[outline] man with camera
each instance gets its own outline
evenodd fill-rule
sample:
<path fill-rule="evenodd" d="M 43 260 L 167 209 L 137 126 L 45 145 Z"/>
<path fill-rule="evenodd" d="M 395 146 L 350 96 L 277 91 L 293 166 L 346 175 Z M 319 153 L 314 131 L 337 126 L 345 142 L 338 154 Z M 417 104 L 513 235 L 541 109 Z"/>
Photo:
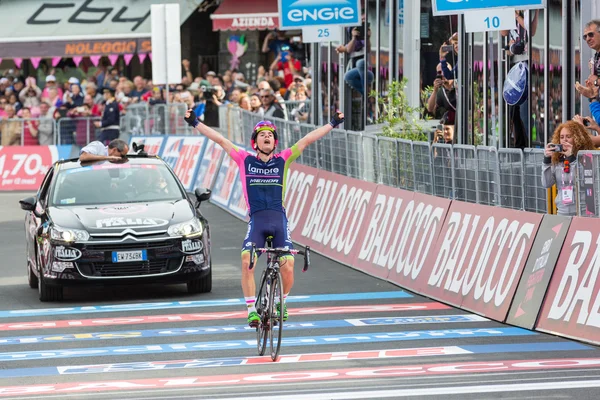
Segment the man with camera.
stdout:
<path fill-rule="evenodd" d="M 364 96 L 364 81 L 365 55 L 370 53 L 370 39 L 371 31 L 368 23 L 366 29 L 366 39 L 365 36 L 365 15 L 363 9 L 362 18 L 363 25 L 349 29 L 351 40 L 345 45 L 341 45 L 336 48 L 337 54 L 344 53 L 349 55 L 352 68 L 346 72 L 344 79 L 347 84 Z M 368 85 L 370 85 L 374 78 L 374 74 L 368 69 L 367 74 Z"/>
<path fill-rule="evenodd" d="M 538 10 L 535 9 L 529 32 L 527 28 L 529 21 L 529 11 L 523 11 L 515 10 L 515 29 L 511 30 L 502 30 L 501 35 L 509 39 L 508 45 L 504 47 L 507 56 L 511 57 L 509 66 L 513 68 L 518 64 L 527 67 L 528 58 L 527 51 L 527 44 L 530 35 L 534 36 L 537 28 L 538 14 Z M 512 140 L 511 147 L 523 149 L 529 145 L 528 141 L 530 122 L 531 118 L 527 100 L 522 102 L 513 104 L 508 103 L 509 121 L 512 122 Z M 521 95 L 526 97 L 529 93 L 522 93 Z"/>
<path fill-rule="evenodd" d="M 456 91 L 452 80 L 447 79 L 443 74 L 441 63 L 436 67 L 437 75 L 433 87 L 433 91 L 427 102 L 427 111 L 433 115 L 434 119 L 440 119 L 446 115 L 450 124 L 454 124 L 456 108 Z"/>

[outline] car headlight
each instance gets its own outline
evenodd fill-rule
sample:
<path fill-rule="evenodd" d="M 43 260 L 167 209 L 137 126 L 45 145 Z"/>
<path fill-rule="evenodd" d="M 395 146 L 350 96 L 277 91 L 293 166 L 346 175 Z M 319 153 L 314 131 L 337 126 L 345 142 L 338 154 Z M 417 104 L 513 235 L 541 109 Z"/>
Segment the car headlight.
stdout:
<path fill-rule="evenodd" d="M 50 230 L 50 236 L 51 240 L 66 242 L 85 241 L 89 240 L 89 234 L 86 230 L 70 229 L 62 228 L 57 226 L 53 226 Z"/>
<path fill-rule="evenodd" d="M 173 225 L 168 228 L 168 234 L 171 236 L 180 236 L 188 238 L 200 236 L 203 232 L 203 228 L 201 222 L 196 218 L 179 224 Z"/>

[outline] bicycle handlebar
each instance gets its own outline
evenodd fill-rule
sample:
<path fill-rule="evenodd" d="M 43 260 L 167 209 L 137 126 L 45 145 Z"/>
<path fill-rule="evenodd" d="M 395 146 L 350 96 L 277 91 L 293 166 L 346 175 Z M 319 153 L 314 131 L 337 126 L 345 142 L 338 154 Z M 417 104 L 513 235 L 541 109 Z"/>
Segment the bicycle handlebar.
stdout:
<path fill-rule="evenodd" d="M 305 247 L 304 251 L 300 250 L 284 248 L 256 248 L 256 244 L 252 243 L 252 249 L 250 257 L 250 261 L 249 270 L 252 270 L 254 266 L 254 260 L 258 251 L 260 254 L 267 253 L 274 254 L 280 257 L 284 255 L 294 255 L 298 254 L 304 256 L 304 263 L 302 272 L 306 272 L 310 264 L 310 246 Z"/>

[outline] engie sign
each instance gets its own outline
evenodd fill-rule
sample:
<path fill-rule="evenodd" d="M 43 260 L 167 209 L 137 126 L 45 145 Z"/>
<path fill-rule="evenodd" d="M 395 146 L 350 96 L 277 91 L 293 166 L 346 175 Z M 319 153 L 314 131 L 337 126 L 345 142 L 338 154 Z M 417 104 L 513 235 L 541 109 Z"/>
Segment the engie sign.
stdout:
<path fill-rule="evenodd" d="M 361 24 L 361 15 L 360 0 L 278 0 L 280 19 L 280 30 L 296 29 L 304 27 L 313 26 L 333 25 L 338 26 L 357 26 Z"/>

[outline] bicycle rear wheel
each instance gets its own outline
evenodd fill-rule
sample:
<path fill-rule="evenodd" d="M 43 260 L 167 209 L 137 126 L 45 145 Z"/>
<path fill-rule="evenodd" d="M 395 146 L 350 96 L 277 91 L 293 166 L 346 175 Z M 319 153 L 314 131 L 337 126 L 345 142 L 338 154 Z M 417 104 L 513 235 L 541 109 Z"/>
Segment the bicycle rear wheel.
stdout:
<path fill-rule="evenodd" d="M 271 284 L 269 302 L 270 329 L 269 333 L 271 356 L 272 360 L 276 361 L 280 350 L 282 337 L 283 325 L 283 290 L 281 274 L 278 272 L 272 275 L 273 278 Z M 280 307 L 280 311 L 278 314 L 276 307 L 276 301 L 277 297 L 281 303 Z"/>
<path fill-rule="evenodd" d="M 256 306 L 257 312 L 260 317 L 259 323 L 256 329 L 257 337 L 257 350 L 259 356 L 263 356 L 265 353 L 267 345 L 269 325 L 268 311 L 269 291 L 267 290 L 266 277 L 266 271 L 263 271 L 259 291 L 256 300 Z"/>

